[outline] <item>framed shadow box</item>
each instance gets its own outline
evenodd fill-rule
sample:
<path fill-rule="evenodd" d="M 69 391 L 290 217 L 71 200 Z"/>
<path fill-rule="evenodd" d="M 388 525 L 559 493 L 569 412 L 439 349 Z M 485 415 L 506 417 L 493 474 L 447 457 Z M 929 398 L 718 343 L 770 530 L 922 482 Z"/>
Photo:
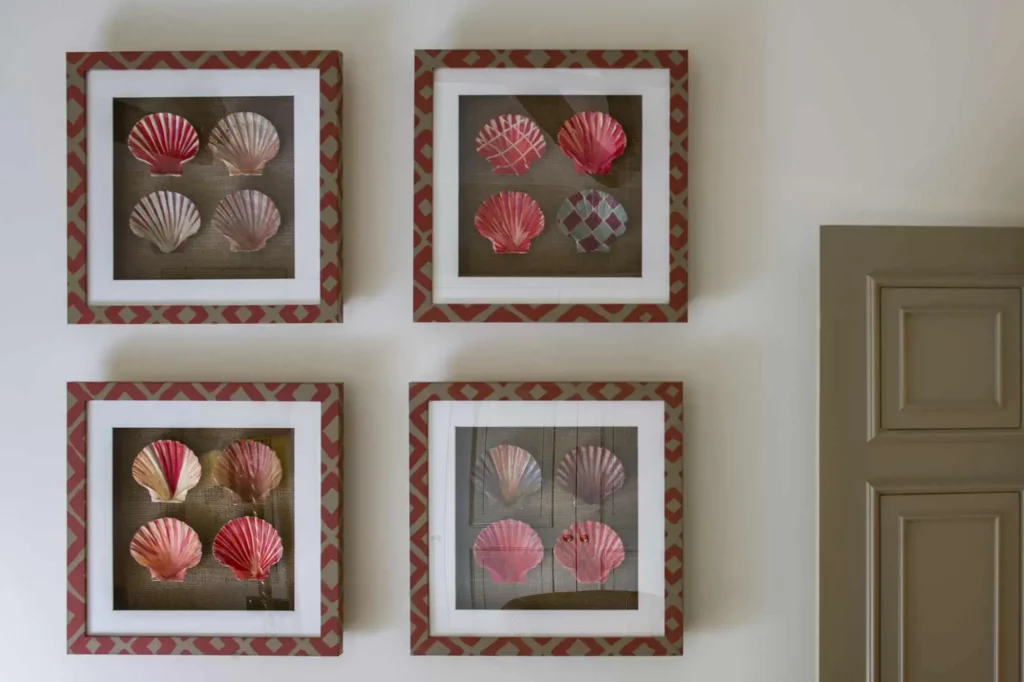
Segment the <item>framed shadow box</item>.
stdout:
<path fill-rule="evenodd" d="M 68 322 L 129 324 L 276 323 L 340 322 L 342 317 L 340 204 L 342 57 L 338 51 L 258 51 L 250 52 L 154 52 L 68 53 L 67 58 L 68 175 L 67 204 Z"/>
<path fill-rule="evenodd" d="M 467 383 L 419 383 L 410 385 L 411 650 L 414 655 L 680 655 L 683 637 L 682 464 L 682 383 Z"/>
<path fill-rule="evenodd" d="M 686 51 L 484 50 L 422 50 L 415 55 L 414 210 L 413 319 L 423 322 L 685 322 L 687 315 L 688 59 Z"/>
<path fill-rule="evenodd" d="M 341 529 L 343 396 L 341 384 L 173 383 L 68 383 L 68 480 L 67 651 L 74 654 L 339 655 L 342 647 L 341 604 Z"/>

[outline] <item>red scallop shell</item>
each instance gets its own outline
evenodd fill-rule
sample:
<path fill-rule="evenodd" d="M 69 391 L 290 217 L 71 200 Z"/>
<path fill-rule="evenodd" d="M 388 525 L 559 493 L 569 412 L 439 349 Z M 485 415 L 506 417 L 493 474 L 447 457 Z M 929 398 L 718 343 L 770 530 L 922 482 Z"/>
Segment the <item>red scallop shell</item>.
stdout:
<path fill-rule="evenodd" d="M 475 562 L 488 571 L 491 581 L 495 583 L 526 583 L 526 574 L 543 560 L 543 546 L 537 533 L 526 523 L 512 519 L 504 519 L 490 524 L 480 532 L 474 543 L 473 550 Z"/>
<path fill-rule="evenodd" d="M 613 570 L 625 560 L 625 550 L 620 537 L 610 526 L 596 521 L 585 521 L 572 525 L 564 530 L 555 544 L 554 557 L 559 564 L 572 572 L 578 583 L 601 584 L 605 582 Z"/>
<path fill-rule="evenodd" d="M 592 445 L 579 447 L 564 455 L 555 472 L 555 480 L 559 487 L 573 494 L 578 500 L 588 504 L 601 504 L 604 499 L 623 486 L 626 476 L 622 463 L 614 453 L 604 448 Z"/>
<path fill-rule="evenodd" d="M 199 564 L 201 560 L 202 547 L 197 533 L 188 525 L 177 519 L 167 517 L 148 522 L 139 529 L 133 537 L 130 544 L 130 553 L 136 562 L 149 570 L 153 579 L 157 581 L 179 582 L 183 581 L 187 570 Z"/>
<path fill-rule="evenodd" d="M 546 143 L 539 127 L 528 117 L 517 114 L 505 114 L 489 121 L 479 132 L 476 139 L 476 152 L 488 161 L 494 174 L 503 175 L 522 175 L 528 172 L 530 165 L 543 156 L 546 151 Z"/>
<path fill-rule="evenodd" d="M 558 146 L 573 161 L 576 173 L 601 175 L 609 173 L 614 160 L 623 154 L 626 147 L 626 136 L 621 124 L 611 116 L 603 112 L 595 111 L 588 111 L 575 114 L 563 125 L 558 134 Z"/>
<path fill-rule="evenodd" d="M 483 236 L 490 240 L 495 253 L 511 253 L 522 254 L 528 251 L 531 241 L 543 231 L 545 224 L 544 215 L 536 201 L 524 192 L 502 190 L 492 195 L 481 204 L 476 213 L 474 223 L 476 230 Z"/>
<path fill-rule="evenodd" d="M 194 127 L 184 118 L 173 113 L 161 112 L 145 116 L 132 128 L 127 141 L 129 149 L 135 157 L 149 166 L 151 175 L 156 176 L 166 175 L 181 176 L 183 164 L 195 157 L 199 149 L 199 137 Z"/>
<path fill-rule="evenodd" d="M 256 517 L 247 516 L 232 520 L 223 526 L 215 537 L 212 550 L 214 558 L 232 571 L 238 580 L 250 580 L 263 581 L 269 577 L 270 568 L 282 559 L 283 547 L 279 534 L 270 523 Z"/>

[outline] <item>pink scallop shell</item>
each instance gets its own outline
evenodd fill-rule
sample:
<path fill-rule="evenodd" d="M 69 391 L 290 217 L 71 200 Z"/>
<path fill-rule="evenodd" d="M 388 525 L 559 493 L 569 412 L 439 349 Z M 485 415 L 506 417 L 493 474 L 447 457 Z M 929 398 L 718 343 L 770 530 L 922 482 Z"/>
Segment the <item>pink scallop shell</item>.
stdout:
<path fill-rule="evenodd" d="M 494 174 L 503 175 L 524 175 L 534 162 L 543 156 L 546 150 L 546 143 L 539 127 L 528 117 L 517 114 L 505 114 L 489 121 L 479 132 L 476 139 L 476 152 L 488 161 Z"/>
<path fill-rule="evenodd" d="M 149 570 L 153 580 L 159 581 L 178 582 L 184 581 L 186 570 L 200 564 L 202 549 L 198 534 L 189 526 L 176 518 L 159 518 L 144 525 L 137 531 L 130 543 L 130 554 L 136 562 Z"/>
<path fill-rule="evenodd" d="M 509 253 L 522 254 L 528 251 L 531 241 L 543 231 L 545 224 L 544 216 L 537 202 L 524 192 L 502 190 L 492 195 L 481 204 L 476 213 L 474 223 L 477 231 L 491 241 L 495 253 Z"/>
<path fill-rule="evenodd" d="M 622 155 L 626 147 L 626 135 L 620 123 L 610 115 L 597 111 L 589 111 L 576 114 L 563 125 L 558 134 L 558 146 L 573 161 L 576 173 L 601 175 L 610 173 L 612 161 Z"/>
<path fill-rule="evenodd" d="M 268 579 L 270 568 L 283 557 L 283 547 L 279 534 L 270 523 L 253 516 L 246 516 L 230 521 L 222 527 L 215 537 L 213 544 L 213 555 L 217 561 L 232 571 L 238 580 L 251 580 L 262 581 Z"/>
<path fill-rule="evenodd" d="M 559 463 L 555 473 L 555 479 L 558 486 L 574 495 L 578 500 L 588 504 L 601 504 L 604 499 L 623 486 L 626 476 L 622 463 L 611 451 L 601 447 L 592 445 L 579 447 L 566 454 Z"/>
<path fill-rule="evenodd" d="M 255 252 L 264 248 L 268 240 L 278 232 L 281 222 L 280 213 L 270 197 L 256 190 L 244 189 L 229 194 L 220 201 L 214 213 L 211 223 L 213 227 L 224 235 L 230 241 L 230 250 L 236 252 Z"/>
<path fill-rule="evenodd" d="M 261 176 L 266 164 L 278 154 L 280 146 L 279 135 L 271 122 L 261 115 L 253 112 L 240 112 L 230 114 L 219 121 L 209 137 L 209 147 L 214 157 L 225 164 L 230 176 L 243 175 Z"/>
<path fill-rule="evenodd" d="M 474 542 L 473 551 L 475 562 L 488 571 L 491 581 L 495 583 L 524 583 L 528 572 L 542 562 L 544 550 L 540 539 L 536 532 L 527 524 L 513 519 L 506 519 L 492 523 L 482 530 Z"/>
<path fill-rule="evenodd" d="M 476 460 L 473 473 L 474 479 L 486 494 L 505 505 L 512 505 L 525 496 L 539 491 L 542 484 L 542 472 L 534 457 L 525 449 L 509 444 L 503 444 L 493 447 Z"/>
<path fill-rule="evenodd" d="M 232 443 L 217 457 L 213 469 L 213 479 L 216 484 L 231 491 L 238 500 L 248 503 L 263 503 L 271 491 L 279 485 L 282 479 L 283 471 L 281 463 L 276 453 L 268 445 L 255 441 L 247 440 Z"/>
<path fill-rule="evenodd" d="M 577 582 L 591 584 L 601 584 L 605 582 L 613 570 L 625 560 L 625 550 L 620 537 L 610 526 L 594 521 L 585 521 L 572 525 L 564 530 L 556 543 L 554 550 L 554 557 L 559 564 L 572 572 Z"/>
<path fill-rule="evenodd" d="M 162 253 L 169 253 L 175 251 L 191 236 L 198 232 L 201 226 L 200 214 L 194 203 L 182 194 L 168 191 L 157 191 L 144 196 L 135 206 L 129 218 L 129 229 L 137 236 L 144 238 L 156 245 Z"/>
<path fill-rule="evenodd" d="M 199 149 L 199 137 L 194 127 L 184 118 L 172 113 L 160 112 L 145 116 L 132 128 L 127 141 L 129 149 L 134 157 L 148 165 L 152 176 L 181 176 L 183 164 L 195 157 Z"/>
<path fill-rule="evenodd" d="M 163 502 L 180 503 L 185 501 L 188 491 L 198 485 L 202 472 L 199 460 L 192 450 L 182 443 L 172 440 L 160 440 L 151 443 L 138 453 L 132 465 L 132 475 L 135 482 L 149 490 L 152 502 Z"/>

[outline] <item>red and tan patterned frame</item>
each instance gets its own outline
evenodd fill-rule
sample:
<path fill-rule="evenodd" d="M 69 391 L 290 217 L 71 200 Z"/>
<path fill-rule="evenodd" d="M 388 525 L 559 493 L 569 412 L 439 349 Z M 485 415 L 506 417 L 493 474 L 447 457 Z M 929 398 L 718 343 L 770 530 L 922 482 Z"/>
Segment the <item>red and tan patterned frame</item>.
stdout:
<path fill-rule="evenodd" d="M 414 107 L 414 179 L 413 316 L 417 322 L 686 322 L 688 293 L 688 55 L 686 51 L 669 50 L 628 51 L 548 50 L 420 50 L 415 54 Z M 434 70 L 444 68 L 534 68 L 669 69 L 670 81 L 669 251 L 664 255 L 669 261 L 670 292 L 668 304 L 436 304 L 433 300 L 433 215 Z"/>
<path fill-rule="evenodd" d="M 342 542 L 343 385 L 339 384 L 307 383 L 103 383 L 67 383 L 67 612 L 67 652 L 75 654 L 293 655 L 336 656 L 342 651 Z M 180 400 L 185 401 L 288 401 L 321 402 L 321 637 L 233 637 L 141 636 L 90 636 L 88 632 L 86 598 L 87 561 L 86 550 L 87 526 L 87 406 L 89 401 L 108 401 Z"/>
<path fill-rule="evenodd" d="M 67 54 L 67 273 L 68 281 L 67 322 L 73 324 L 111 323 L 115 324 L 290 323 L 342 322 L 341 263 L 341 160 L 342 54 L 335 51 L 184 52 L 99 52 Z M 320 302 L 308 305 L 137 305 L 89 306 L 87 290 L 87 190 L 86 89 L 88 71 L 96 69 L 130 70 L 170 69 L 320 69 Z"/>
<path fill-rule="evenodd" d="M 462 382 L 458 383 L 410 383 L 410 488 L 411 650 L 414 655 L 525 655 L 588 656 L 681 655 L 683 643 L 683 384 L 678 382 L 613 382 L 601 383 L 503 382 L 497 383 Z M 483 401 L 495 401 L 663 401 L 664 407 L 665 443 L 665 636 L 659 637 L 431 637 L 429 617 L 429 558 L 428 497 L 429 405 L 431 401 Z"/>

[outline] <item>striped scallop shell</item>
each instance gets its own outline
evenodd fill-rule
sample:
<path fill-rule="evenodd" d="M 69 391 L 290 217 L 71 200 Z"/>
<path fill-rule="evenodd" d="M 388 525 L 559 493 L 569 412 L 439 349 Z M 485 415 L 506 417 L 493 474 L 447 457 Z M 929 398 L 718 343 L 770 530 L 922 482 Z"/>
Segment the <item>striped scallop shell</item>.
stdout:
<path fill-rule="evenodd" d="M 152 176 L 181 176 L 183 164 L 195 157 L 199 149 L 199 137 L 194 127 L 184 118 L 172 113 L 161 112 L 145 116 L 130 131 L 127 141 L 129 149 L 137 159 L 148 165 Z"/>
<path fill-rule="evenodd" d="M 526 523 L 512 519 L 504 519 L 490 524 L 480 532 L 473 545 L 474 561 L 487 571 L 493 583 L 526 583 L 526 574 L 543 560 L 544 549 L 538 534 Z"/>
<path fill-rule="evenodd" d="M 609 496 L 624 485 L 626 475 L 622 463 L 611 451 L 601 447 L 590 445 L 576 448 L 563 457 L 555 471 L 555 479 L 558 486 L 575 495 L 576 499 L 587 504 L 600 504 Z"/>
<path fill-rule="evenodd" d="M 492 195 L 481 204 L 475 215 L 474 226 L 480 234 L 490 240 L 495 253 L 508 253 L 523 254 L 528 252 L 531 241 L 543 231 L 545 224 L 545 219 L 539 205 L 525 192 L 503 190 Z"/>
<path fill-rule="evenodd" d="M 572 572 L 578 583 L 601 584 L 605 582 L 612 571 L 622 563 L 625 557 L 624 546 L 620 537 L 610 526 L 596 521 L 585 521 L 572 525 L 564 530 L 556 543 L 554 550 L 554 557 L 559 564 Z"/>
<path fill-rule="evenodd" d="M 539 127 L 530 118 L 517 114 L 505 114 L 491 120 L 479 131 L 476 140 L 476 152 L 488 161 L 494 174 L 503 175 L 522 175 L 528 172 L 530 165 L 543 156 L 546 150 L 546 143 Z"/>
<path fill-rule="evenodd" d="M 231 443 L 216 459 L 213 470 L 213 479 L 216 484 L 231 491 L 238 500 L 248 503 L 264 503 L 271 490 L 279 485 L 282 479 L 283 472 L 281 463 L 276 453 L 268 445 L 255 441 L 248 440 Z"/>
<path fill-rule="evenodd" d="M 476 460 L 473 473 L 474 479 L 486 494 L 505 505 L 512 505 L 525 496 L 539 491 L 542 483 L 542 472 L 534 457 L 525 449 L 509 444 L 502 444 L 490 449 Z"/>
<path fill-rule="evenodd" d="M 278 154 L 280 146 L 279 136 L 273 124 L 266 118 L 254 112 L 241 112 L 230 114 L 219 121 L 209 137 L 209 147 L 214 157 L 225 164 L 230 176 L 243 175 L 262 175 L 265 165 Z"/>
<path fill-rule="evenodd" d="M 135 206 L 129 218 L 129 228 L 137 236 L 144 238 L 156 245 L 161 252 L 168 253 L 175 251 L 191 236 L 199 231 L 201 224 L 200 214 L 194 203 L 182 194 L 168 191 L 157 191 L 144 196 Z"/>
<path fill-rule="evenodd" d="M 220 201 L 214 213 L 211 224 L 229 240 L 231 252 L 253 252 L 262 250 L 268 240 L 278 232 L 281 222 L 280 213 L 270 197 L 256 190 L 244 189 L 229 194 Z"/>
<path fill-rule="evenodd" d="M 217 561 L 232 571 L 238 580 L 250 580 L 263 581 L 269 577 L 270 568 L 281 560 L 283 553 L 283 547 L 279 534 L 270 523 L 253 516 L 247 516 L 232 520 L 223 526 L 217 534 L 213 543 L 213 555 Z"/>
<path fill-rule="evenodd" d="M 176 518 L 159 518 L 144 525 L 136 533 L 130 542 L 130 554 L 136 562 L 149 570 L 153 580 L 160 581 L 179 582 L 184 581 L 186 570 L 200 564 L 202 552 L 201 544 L 197 533 L 189 526 Z"/>
<path fill-rule="evenodd" d="M 198 457 L 185 444 L 172 440 L 159 440 L 149 444 L 138 453 L 132 465 L 132 475 L 135 482 L 149 490 L 152 502 L 163 502 L 180 503 L 185 501 L 188 491 L 198 485 L 202 472 Z"/>
<path fill-rule="evenodd" d="M 563 125 L 558 134 L 558 146 L 573 161 L 576 173 L 601 175 L 610 173 L 612 161 L 623 154 L 626 147 L 626 136 L 622 126 L 615 118 L 603 112 L 595 111 L 577 113 Z"/>

